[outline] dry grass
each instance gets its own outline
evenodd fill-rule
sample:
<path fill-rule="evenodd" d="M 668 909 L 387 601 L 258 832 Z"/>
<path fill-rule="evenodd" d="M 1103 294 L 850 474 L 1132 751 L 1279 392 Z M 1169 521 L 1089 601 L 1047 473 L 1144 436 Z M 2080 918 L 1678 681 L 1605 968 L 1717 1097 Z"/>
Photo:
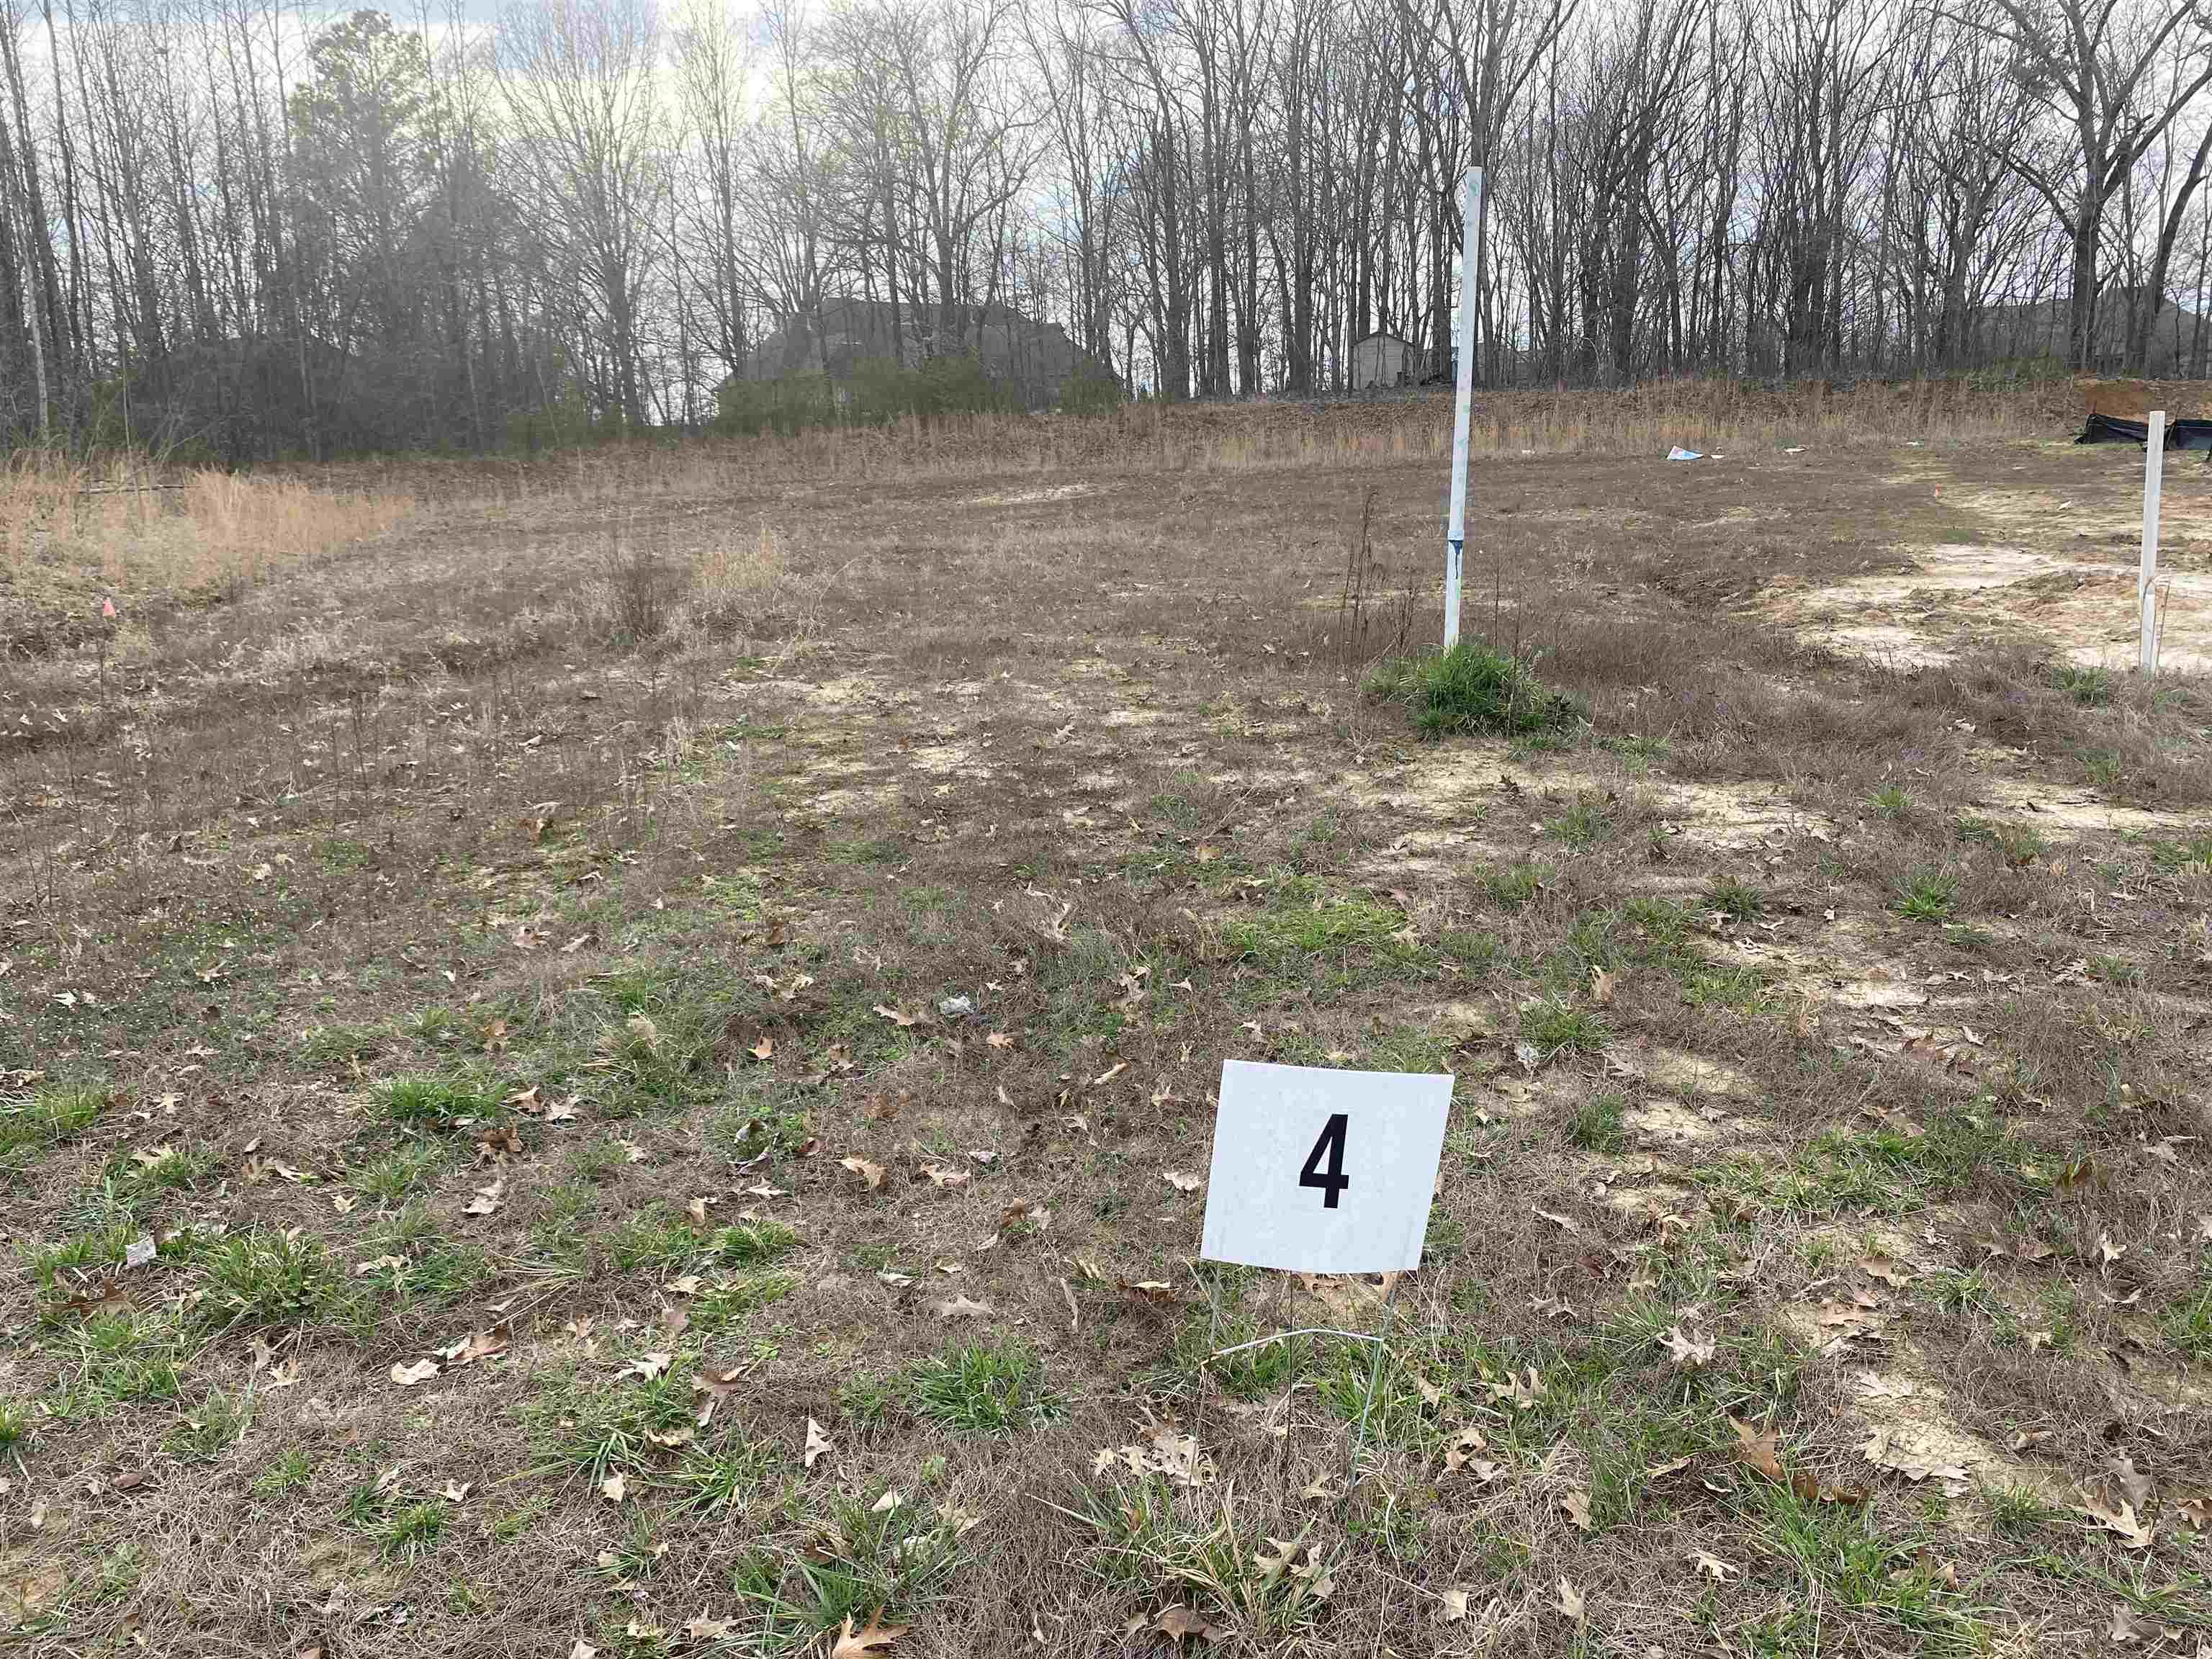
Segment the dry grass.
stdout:
<path fill-rule="evenodd" d="M 1103 417 L 988 416 L 903 422 L 887 428 L 705 440 L 673 446 L 616 447 L 533 458 L 421 459 L 362 464 L 340 470 L 366 489 L 400 489 L 426 499 L 526 503 L 560 499 L 617 505 L 712 499 L 785 484 L 838 490 L 871 483 L 1028 479 L 1057 474 L 1226 472 L 1425 464 L 1449 454 L 1453 418 L 1449 393 L 1429 392 L 1316 402 L 1130 406 Z M 1477 456 L 1654 457 L 1678 444 L 1711 452 L 1982 443 L 2069 434 L 2080 420 L 2080 398 L 2067 381 L 1976 384 L 1945 381 L 1759 386 L 1731 381 L 1658 382 L 1630 391 L 1480 392 L 1476 396 L 1471 445 Z"/>
<path fill-rule="evenodd" d="M 44 640 L 82 641 L 97 630 L 102 602 L 112 599 L 129 621 L 138 612 L 237 597 L 277 570 L 386 533 L 405 520 L 414 503 L 405 493 L 332 491 L 297 477 L 164 469 L 142 459 L 111 459 L 96 465 L 52 457 L 18 454 L 0 475 L 0 550 L 8 574 L 3 625 L 18 650 Z"/>
<path fill-rule="evenodd" d="M 1346 570 L 1434 571 L 1435 468 L 1079 469 L 1048 479 L 714 479 L 737 452 L 711 445 L 625 494 L 614 459 L 494 498 L 434 475 L 374 557 L 271 570 L 236 602 L 181 618 L 118 678 L 66 648 L 2 687 L 0 1164 L 11 1252 L 0 1265 L 0 1627 L 28 1651 L 218 1643 L 256 1650 L 824 1653 L 846 1618 L 909 1626 L 890 1655 L 1166 1654 L 1170 1608 L 1204 1619 L 1220 1652 L 2081 1654 L 2127 1617 L 2212 1632 L 2199 1557 L 2212 1443 L 2197 1405 L 2212 1351 L 2203 1045 L 2212 851 L 2198 822 L 2208 711 L 2195 682 L 2084 676 L 2021 635 L 1908 670 L 1806 644 L 1775 621 L 1778 599 L 1984 524 L 2014 466 L 2096 507 L 2110 458 L 2016 442 L 1704 469 L 1577 456 L 1492 463 L 1468 628 L 1577 697 L 1586 720 L 1504 740 L 1422 741 L 1323 639 L 1347 629 Z M 1203 1201 L 1161 1176 L 1207 1168 L 1208 1092 L 1226 1056 L 1455 1073 L 1455 1103 L 1425 1264 L 1402 1287 L 1358 1489 L 1341 1494 L 1366 1354 L 1322 1341 L 1212 1357 L 1282 1323 L 1374 1326 L 1381 1286 L 1222 1271 L 1193 1261 Z M 2144 1480 L 2133 1547 L 2081 1496 Z M 1775 1434 L 1783 1484 L 1743 1455 L 1738 1423 Z"/>

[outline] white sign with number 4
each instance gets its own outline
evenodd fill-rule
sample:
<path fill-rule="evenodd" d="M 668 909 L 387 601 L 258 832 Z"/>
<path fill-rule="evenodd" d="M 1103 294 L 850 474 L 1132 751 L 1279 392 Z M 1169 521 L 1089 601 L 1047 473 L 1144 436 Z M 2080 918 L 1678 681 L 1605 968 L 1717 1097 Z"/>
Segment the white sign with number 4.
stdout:
<path fill-rule="evenodd" d="M 1331 1274 L 1412 1271 L 1419 1263 L 1454 1081 L 1450 1075 L 1367 1073 L 1230 1060 L 1224 1065 L 1200 1252 L 1205 1259 L 1284 1270 Z"/>

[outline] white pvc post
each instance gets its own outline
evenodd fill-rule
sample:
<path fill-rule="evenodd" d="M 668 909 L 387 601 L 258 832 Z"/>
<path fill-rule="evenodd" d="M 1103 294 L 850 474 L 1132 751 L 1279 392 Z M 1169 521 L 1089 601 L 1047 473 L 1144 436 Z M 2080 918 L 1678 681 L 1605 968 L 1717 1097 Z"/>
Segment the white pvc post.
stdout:
<path fill-rule="evenodd" d="M 1462 191 L 1463 245 L 1457 329 L 1456 392 L 1446 555 L 1443 645 L 1448 651 L 1457 642 L 1460 618 L 1476 313 L 1479 301 L 1477 271 L 1484 172 L 1478 167 L 1464 173 Z"/>
<path fill-rule="evenodd" d="M 2146 673 L 2155 673 L 2157 663 L 2156 595 L 2157 550 L 2164 450 L 2165 414 L 2161 410 L 2148 413 L 2143 498 L 2143 518 L 2138 592 L 2138 611 L 2141 628 L 2140 668 Z"/>

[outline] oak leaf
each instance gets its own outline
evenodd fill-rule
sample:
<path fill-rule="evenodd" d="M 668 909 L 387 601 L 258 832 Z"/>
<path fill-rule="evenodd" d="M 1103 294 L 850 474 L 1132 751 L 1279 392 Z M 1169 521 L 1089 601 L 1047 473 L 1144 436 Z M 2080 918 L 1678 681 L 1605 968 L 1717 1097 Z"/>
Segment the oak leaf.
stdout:
<path fill-rule="evenodd" d="M 907 1626 L 885 1626 L 881 1624 L 881 1611 L 878 1607 L 865 1628 L 855 1631 L 852 1616 L 848 1614 L 845 1617 L 836 1642 L 830 1651 L 830 1659 L 865 1659 L 866 1656 L 890 1648 L 906 1632 Z"/>

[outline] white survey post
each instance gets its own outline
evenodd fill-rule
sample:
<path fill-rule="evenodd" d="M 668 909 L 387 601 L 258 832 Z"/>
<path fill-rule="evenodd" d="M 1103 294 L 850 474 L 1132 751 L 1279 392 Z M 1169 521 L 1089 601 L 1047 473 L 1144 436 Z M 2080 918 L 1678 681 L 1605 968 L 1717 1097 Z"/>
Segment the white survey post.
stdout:
<path fill-rule="evenodd" d="M 1443 644 L 1448 651 L 1456 643 L 1459 631 L 1465 534 L 1465 514 L 1474 351 L 1474 325 L 1479 298 L 1477 282 L 1483 185 L 1483 169 L 1475 167 L 1464 173 L 1462 191 L 1463 243 L 1456 337 L 1455 404 L 1447 538 Z"/>
<path fill-rule="evenodd" d="M 1207 1260 L 1297 1272 L 1338 1274 L 1413 1271 L 1419 1263 L 1453 1086 L 1452 1075 L 1359 1072 L 1231 1060 L 1224 1064 L 1200 1253 Z"/>
<path fill-rule="evenodd" d="M 2137 605 L 2141 634 L 2138 664 L 2143 672 L 2154 673 L 2157 665 L 2156 580 L 2166 416 L 2163 410 L 2152 410 L 2148 415 L 2142 530 Z"/>

